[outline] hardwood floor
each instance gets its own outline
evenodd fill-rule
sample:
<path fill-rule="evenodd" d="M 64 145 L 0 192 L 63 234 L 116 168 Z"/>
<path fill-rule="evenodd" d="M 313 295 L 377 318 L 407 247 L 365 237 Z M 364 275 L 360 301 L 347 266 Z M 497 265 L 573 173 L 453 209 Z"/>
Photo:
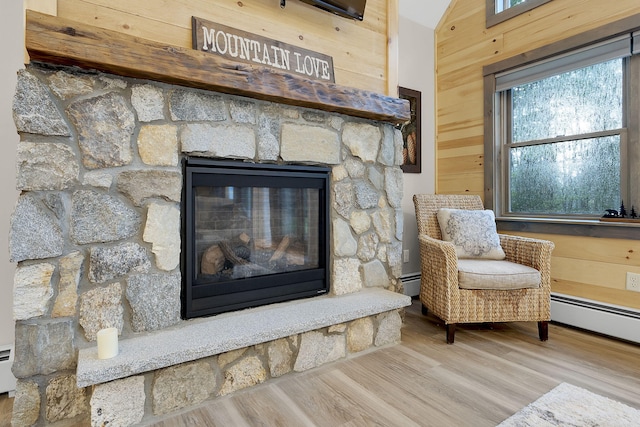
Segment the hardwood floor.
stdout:
<path fill-rule="evenodd" d="M 401 344 L 355 357 L 301 374 L 287 376 L 249 390 L 205 404 L 195 409 L 148 424 L 157 427 L 193 426 L 457 426 L 494 426 L 562 382 L 568 382 L 640 409 L 640 346 L 630 344 L 556 325 L 550 325 L 550 341 L 539 342 L 536 322 L 493 325 L 494 329 L 479 325 L 458 326 L 455 345 L 446 345 L 444 328 L 431 316 L 421 316 L 419 303 L 415 302 L 407 311 Z"/>
<path fill-rule="evenodd" d="M 13 398 L 9 398 L 8 393 L 0 394 L 0 427 L 9 427 L 11 424 L 11 417 L 13 402 Z"/>
<path fill-rule="evenodd" d="M 456 333 L 456 344 L 446 345 L 444 329 L 432 316 L 422 316 L 418 301 L 407 309 L 401 344 L 360 355 L 303 373 L 285 376 L 254 388 L 208 402 L 191 410 L 147 422 L 146 426 L 163 427 L 192 426 L 459 426 L 494 426 L 562 382 L 567 382 L 640 409 L 640 346 L 622 342 L 553 324 L 549 326 L 550 341 L 539 342 L 536 322 L 493 325 L 493 329 L 483 325 L 459 326 Z M 5 405 L 0 397 L 0 412 Z"/>

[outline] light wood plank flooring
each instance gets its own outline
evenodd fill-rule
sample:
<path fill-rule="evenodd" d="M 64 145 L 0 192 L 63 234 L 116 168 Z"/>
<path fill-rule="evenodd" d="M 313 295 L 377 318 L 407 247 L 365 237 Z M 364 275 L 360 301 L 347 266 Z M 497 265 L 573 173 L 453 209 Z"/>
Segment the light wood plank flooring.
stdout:
<path fill-rule="evenodd" d="M 618 341 L 557 325 L 550 325 L 550 341 L 539 342 L 536 323 L 519 323 L 459 326 L 456 333 L 456 344 L 446 345 L 444 329 L 433 316 L 421 316 L 419 303 L 415 301 L 407 310 L 401 344 L 360 355 L 300 374 L 287 375 L 251 389 L 212 401 L 175 415 L 156 419 L 145 425 L 157 427 L 194 426 L 444 426 L 494 426 L 562 382 L 567 382 L 640 409 L 640 346 Z M 4 416 L 8 399 L 0 398 L 0 421 Z"/>

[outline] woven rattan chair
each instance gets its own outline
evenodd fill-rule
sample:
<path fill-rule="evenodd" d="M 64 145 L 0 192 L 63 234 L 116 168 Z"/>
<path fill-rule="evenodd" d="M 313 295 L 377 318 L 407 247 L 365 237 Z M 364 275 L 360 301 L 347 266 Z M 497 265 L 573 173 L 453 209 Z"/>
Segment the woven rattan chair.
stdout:
<path fill-rule="evenodd" d="M 459 289 L 458 260 L 453 243 L 443 241 L 437 215 L 440 208 L 464 209 L 485 209 L 479 196 L 463 195 L 413 195 L 418 229 L 421 260 L 421 278 L 420 299 L 424 315 L 429 310 L 446 324 L 446 341 L 450 344 L 454 343 L 455 328 L 457 323 L 471 323 L 525 321 L 537 321 L 540 340 L 545 342 L 548 338 L 548 322 L 550 318 L 550 259 L 554 244 L 549 241 L 499 234 L 500 243 L 508 261 L 532 267 L 540 272 L 540 284 L 538 288 L 504 290 L 486 289 Z"/>

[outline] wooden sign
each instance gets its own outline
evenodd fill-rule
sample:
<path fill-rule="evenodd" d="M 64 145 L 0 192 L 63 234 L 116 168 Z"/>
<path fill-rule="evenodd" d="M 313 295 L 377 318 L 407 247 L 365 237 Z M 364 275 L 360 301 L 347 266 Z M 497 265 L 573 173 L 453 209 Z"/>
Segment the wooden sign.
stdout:
<path fill-rule="evenodd" d="M 192 17 L 192 37 L 193 49 L 209 52 L 231 60 L 265 66 L 305 77 L 311 79 L 334 83 L 335 80 L 332 57 L 268 38 L 195 17 Z"/>

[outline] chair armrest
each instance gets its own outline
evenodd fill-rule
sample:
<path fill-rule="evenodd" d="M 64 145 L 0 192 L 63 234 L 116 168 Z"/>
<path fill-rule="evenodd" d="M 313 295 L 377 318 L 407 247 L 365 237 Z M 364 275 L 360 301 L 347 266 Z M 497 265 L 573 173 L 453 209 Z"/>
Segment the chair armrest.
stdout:
<path fill-rule="evenodd" d="M 551 254 L 555 246 L 553 242 L 546 240 L 509 235 L 500 234 L 500 243 L 506 255 L 506 260 L 520 264 L 529 266 L 538 270 L 543 277 L 543 283 L 550 280 L 551 260 Z"/>
<path fill-rule="evenodd" d="M 420 234 L 418 238 L 421 260 L 421 293 L 425 291 L 425 284 L 429 289 L 426 291 L 433 293 L 433 297 L 442 298 L 449 300 L 451 294 L 459 293 L 458 280 L 457 256 L 454 246 L 451 242 L 447 242 L 432 238 L 425 234 Z"/>

